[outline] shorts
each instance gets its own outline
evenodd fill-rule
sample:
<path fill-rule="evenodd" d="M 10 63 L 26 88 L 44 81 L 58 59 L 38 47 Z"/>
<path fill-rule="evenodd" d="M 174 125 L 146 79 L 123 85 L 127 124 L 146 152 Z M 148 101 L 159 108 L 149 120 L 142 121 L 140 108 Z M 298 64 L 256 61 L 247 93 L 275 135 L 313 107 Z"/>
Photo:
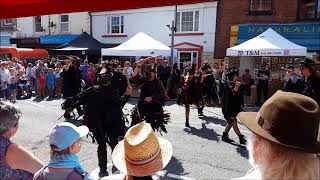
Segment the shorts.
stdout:
<path fill-rule="evenodd" d="M 17 89 L 17 84 L 16 83 L 14 84 L 8 84 L 8 86 L 10 90 L 14 90 Z"/>
<path fill-rule="evenodd" d="M 47 87 L 49 91 L 55 90 L 54 89 L 54 85 L 52 84 L 47 84 Z"/>

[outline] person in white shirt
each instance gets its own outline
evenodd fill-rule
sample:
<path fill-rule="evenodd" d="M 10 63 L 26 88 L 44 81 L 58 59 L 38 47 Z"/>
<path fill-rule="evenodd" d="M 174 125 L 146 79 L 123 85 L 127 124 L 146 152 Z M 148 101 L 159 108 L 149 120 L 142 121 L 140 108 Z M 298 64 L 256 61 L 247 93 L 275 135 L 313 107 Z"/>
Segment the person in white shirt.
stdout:
<path fill-rule="evenodd" d="M 10 80 L 11 78 L 10 73 L 8 69 L 6 69 L 6 62 L 1 62 L 0 67 L 0 73 L 1 87 L 0 85 L 1 92 L 1 96 L 4 100 L 8 100 L 10 95 L 9 93 L 8 84 L 10 84 Z"/>
<path fill-rule="evenodd" d="M 124 72 L 124 74 L 127 74 L 129 78 L 133 75 L 133 68 L 131 67 L 131 63 L 128 61 L 127 60 L 124 64 L 124 68 L 125 67 L 123 70 L 128 72 Z"/>

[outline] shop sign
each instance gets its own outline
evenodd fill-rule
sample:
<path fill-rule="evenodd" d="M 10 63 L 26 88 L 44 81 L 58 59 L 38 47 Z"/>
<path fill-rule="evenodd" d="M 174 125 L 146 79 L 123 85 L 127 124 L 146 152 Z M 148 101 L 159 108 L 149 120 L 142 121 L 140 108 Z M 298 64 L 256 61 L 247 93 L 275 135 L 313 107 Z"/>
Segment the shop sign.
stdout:
<path fill-rule="evenodd" d="M 302 24 L 247 24 L 239 25 L 239 30 L 238 37 L 242 39 L 250 39 L 257 36 L 265 31 L 269 28 L 273 28 L 272 29 L 286 38 L 300 37 L 309 38 L 320 38 L 320 23 L 304 23 Z"/>
<path fill-rule="evenodd" d="M 39 38 L 11 38 L 10 41 L 11 44 L 39 44 L 40 40 Z"/>
<path fill-rule="evenodd" d="M 281 50 L 267 51 L 251 50 L 252 51 L 248 50 L 250 51 L 238 51 L 238 56 L 289 56 L 290 54 L 290 50 Z"/>

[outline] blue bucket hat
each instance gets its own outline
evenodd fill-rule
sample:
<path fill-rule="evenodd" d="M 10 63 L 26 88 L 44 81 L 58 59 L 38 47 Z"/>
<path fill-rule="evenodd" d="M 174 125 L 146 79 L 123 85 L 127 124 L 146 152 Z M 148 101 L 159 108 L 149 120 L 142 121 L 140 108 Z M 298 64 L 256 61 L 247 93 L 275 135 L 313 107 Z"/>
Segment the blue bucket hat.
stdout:
<path fill-rule="evenodd" d="M 49 137 L 49 141 L 50 145 L 53 145 L 57 147 L 61 150 L 63 150 L 69 147 L 79 139 L 82 137 L 87 135 L 89 131 L 88 127 L 86 126 L 82 126 L 78 127 L 72 124 L 67 122 L 63 122 L 56 125 L 50 130 Z"/>

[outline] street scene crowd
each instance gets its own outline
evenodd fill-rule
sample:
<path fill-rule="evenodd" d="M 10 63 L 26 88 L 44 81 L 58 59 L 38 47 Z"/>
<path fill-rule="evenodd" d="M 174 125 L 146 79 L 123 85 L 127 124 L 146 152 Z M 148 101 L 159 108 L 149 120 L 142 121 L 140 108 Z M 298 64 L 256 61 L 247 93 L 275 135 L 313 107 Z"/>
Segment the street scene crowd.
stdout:
<path fill-rule="evenodd" d="M 253 167 L 243 179 L 320 179 L 319 158 L 315 155 L 320 153 L 320 145 L 318 136 L 320 117 L 320 72 L 314 68 L 315 61 L 307 58 L 301 60 L 299 68 L 301 75 L 295 73 L 294 67 L 288 67 L 287 72 L 287 80 L 282 89 L 268 99 L 267 92 L 270 75 L 268 64 L 262 64 L 260 70 L 254 75 L 247 69 L 241 78 L 237 68 L 205 62 L 200 69 L 196 69 L 196 65 L 189 62 L 186 67 L 179 67 L 175 63 L 171 68 L 165 60 L 159 60 L 155 57 L 149 57 L 141 59 L 132 65 L 127 61 L 122 65 L 116 60 L 102 61 L 97 64 L 90 63 L 75 56 L 70 56 L 62 61 L 56 58 L 39 60 L 34 63 L 22 64 L 17 58 L 1 60 L 0 78 L 1 82 L 0 123 L 0 175 L 6 179 L 90 179 L 90 176 L 82 166 L 77 155 L 81 148 L 81 138 L 89 134 L 98 144 L 99 176 L 107 178 L 146 179 L 152 179 L 152 175 L 166 166 L 169 162 L 172 155 L 172 146 L 170 142 L 162 138 L 156 136 L 155 132 L 168 133 L 166 126 L 170 121 L 170 112 L 163 111 L 164 101 L 175 101 L 185 109 L 185 128 L 190 127 L 189 120 L 190 106 L 196 107 L 199 117 L 203 116 L 203 107 L 208 106 L 221 107 L 225 119 L 227 123 L 221 140 L 227 143 L 233 143 L 228 134 L 232 127 L 239 138 L 239 144 L 248 145 L 250 162 Z M 47 98 L 65 98 L 62 107 L 65 111 L 64 116 L 66 120 L 83 115 L 83 125 L 78 127 L 68 122 L 59 123 L 50 130 L 49 138 L 50 150 L 50 162 L 46 165 L 26 149 L 10 141 L 18 129 L 21 113 L 19 109 L 12 104 L 19 100 L 31 98 L 33 95 L 40 99 Z M 246 106 L 245 97 L 251 94 L 251 87 L 255 83 L 257 87 L 257 101 L 254 105 L 260 108 L 259 112 L 243 112 Z M 129 125 L 121 110 L 136 89 L 138 101 L 136 105 L 131 111 L 131 121 Z M 107 144 L 112 148 L 112 160 L 115 167 L 125 174 L 117 176 L 108 176 L 107 167 Z M 240 131 L 238 125 L 239 119 L 254 135 L 250 138 L 246 138 Z M 261 102 L 263 94 L 265 103 Z"/>

